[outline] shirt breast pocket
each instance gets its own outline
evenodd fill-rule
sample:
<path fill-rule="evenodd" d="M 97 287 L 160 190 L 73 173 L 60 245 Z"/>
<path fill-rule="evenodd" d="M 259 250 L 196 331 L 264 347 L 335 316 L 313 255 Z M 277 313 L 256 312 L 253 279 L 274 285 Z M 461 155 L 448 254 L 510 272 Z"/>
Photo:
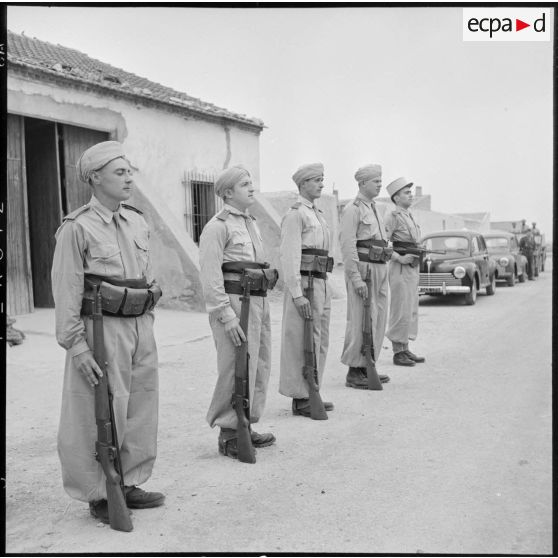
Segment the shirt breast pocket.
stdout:
<path fill-rule="evenodd" d="M 95 244 L 90 246 L 89 252 L 90 256 L 90 260 L 89 273 L 105 276 L 120 276 L 123 272 L 121 253 L 119 246 L 115 244 Z"/>
<path fill-rule="evenodd" d="M 136 249 L 136 256 L 139 268 L 141 271 L 145 271 L 147 267 L 148 263 L 149 255 L 149 249 L 147 240 L 139 237 L 135 237 L 134 242 Z"/>

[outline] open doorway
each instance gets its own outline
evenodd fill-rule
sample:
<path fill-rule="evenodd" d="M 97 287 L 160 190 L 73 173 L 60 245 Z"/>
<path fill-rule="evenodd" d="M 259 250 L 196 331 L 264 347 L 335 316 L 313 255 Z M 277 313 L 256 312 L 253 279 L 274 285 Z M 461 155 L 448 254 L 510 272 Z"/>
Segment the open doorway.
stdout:
<path fill-rule="evenodd" d="M 64 216 L 87 202 L 91 195 L 88 187 L 78 180 L 75 164 L 83 151 L 96 143 L 109 139 L 109 133 L 67 125 L 47 120 L 13 115 L 8 116 L 8 152 L 14 154 L 12 166 L 19 171 L 8 174 L 8 204 L 15 214 L 23 217 L 17 222 L 8 221 L 9 235 L 22 255 L 15 254 L 8 262 L 8 283 L 15 282 L 13 288 L 8 288 L 8 312 L 15 315 L 31 311 L 35 307 L 54 307 L 50 274 L 55 245 L 54 235 Z M 12 136 L 14 145 L 9 147 Z"/>

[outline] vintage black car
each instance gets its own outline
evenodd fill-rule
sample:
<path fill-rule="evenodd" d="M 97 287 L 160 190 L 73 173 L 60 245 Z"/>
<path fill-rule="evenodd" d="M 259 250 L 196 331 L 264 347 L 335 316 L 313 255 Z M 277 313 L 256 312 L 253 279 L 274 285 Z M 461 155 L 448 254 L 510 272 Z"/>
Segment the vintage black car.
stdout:
<path fill-rule="evenodd" d="M 505 281 L 509 286 L 513 287 L 518 279 L 519 282 L 525 282 L 527 275 L 527 259 L 524 255 L 520 253 L 518 242 L 515 234 L 504 231 L 493 231 L 483 234 L 490 255 L 496 265 L 496 281 Z"/>
<path fill-rule="evenodd" d="M 421 258 L 420 267 L 419 294 L 438 295 L 462 295 L 466 304 L 471 305 L 475 304 L 479 289 L 486 289 L 486 295 L 493 295 L 495 291 L 496 274 L 494 261 L 490 258 L 483 235 L 477 232 L 468 230 L 457 230 L 453 231 L 442 231 L 425 235 L 421 240 L 421 247 L 427 250 L 439 251 L 444 253 L 427 253 Z"/>

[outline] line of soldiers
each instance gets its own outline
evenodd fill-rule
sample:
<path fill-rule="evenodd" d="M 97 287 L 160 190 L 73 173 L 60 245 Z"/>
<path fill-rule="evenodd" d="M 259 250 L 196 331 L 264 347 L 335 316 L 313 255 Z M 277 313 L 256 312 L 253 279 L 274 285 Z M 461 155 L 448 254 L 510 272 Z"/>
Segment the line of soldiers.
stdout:
<path fill-rule="evenodd" d="M 92 450 L 104 428 L 115 427 L 110 452 L 127 508 L 149 508 L 164 504 L 164 494 L 144 491 L 138 487 L 150 477 L 156 455 L 158 400 L 157 350 L 153 334 L 153 310 L 161 292 L 152 275 L 149 258 L 149 229 L 140 211 L 126 203 L 133 189 L 132 167 L 119 142 L 109 141 L 95 145 L 84 152 L 77 165 L 81 180 L 91 186 L 91 202 L 66 217 L 56 235 L 57 241 L 52 270 L 57 340 L 67 352 L 58 443 L 64 487 L 70 496 L 89 503 L 91 515 L 113 527 L 107 473 Z M 207 223 L 199 240 L 201 280 L 217 353 L 218 376 L 206 419 L 211 427 L 219 426 L 218 451 L 224 456 L 255 463 L 255 449 L 272 445 L 276 441 L 272 433 L 258 433 L 251 428 L 263 415 L 271 368 L 271 336 L 269 304 L 266 294 L 276 283 L 279 273 L 268 266 L 261 233 L 249 209 L 254 202 L 254 185 L 249 171 L 239 164 L 222 172 L 215 182 L 215 193 L 224 200 L 224 208 Z M 383 220 L 374 203 L 382 186 L 381 165 L 369 164 L 355 172 L 359 193 L 341 215 L 340 236 L 347 292 L 347 323 L 341 360 L 348 368 L 346 387 L 360 389 L 379 389 L 390 377 L 380 374 L 377 388 L 371 381 L 381 349 L 389 317 L 387 336 L 393 344 L 394 364 L 411 367 L 425 359 L 410 352 L 408 343 L 417 337 L 418 277 L 417 256 L 395 252 L 391 245 L 416 246 L 421 233 L 410 212 L 412 183 L 401 177 L 386 187 L 397 208 Z M 299 190 L 298 200 L 288 211 L 281 224 L 280 263 L 284 289 L 279 392 L 292 400 L 292 415 L 324 420 L 335 406 L 319 396 L 328 350 L 332 292 L 327 278 L 333 267 L 328 224 L 315 203 L 323 191 L 324 168 L 321 163 L 302 165 L 292 177 Z M 112 407 L 110 419 L 103 423 L 95 409 L 95 392 L 103 375 L 107 374 Z M 106 362 L 95 360 L 94 317 L 103 319 Z M 370 326 L 371 359 L 363 350 L 363 323 L 368 318 Z M 364 308 L 373 308 L 367 317 Z"/>

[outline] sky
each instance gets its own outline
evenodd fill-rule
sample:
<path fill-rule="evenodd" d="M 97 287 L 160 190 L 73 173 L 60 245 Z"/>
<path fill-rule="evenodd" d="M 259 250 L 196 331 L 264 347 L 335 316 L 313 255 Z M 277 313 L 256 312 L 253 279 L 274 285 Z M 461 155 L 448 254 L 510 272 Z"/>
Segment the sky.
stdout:
<path fill-rule="evenodd" d="M 462 7 L 259 8 L 105 7 L 35 6 L 8 6 L 8 29 L 79 50 L 90 56 L 230 110 L 262 119 L 266 126 L 260 138 L 261 191 L 294 190 L 291 174 L 303 163 L 321 161 L 325 167 L 326 193 L 337 189 L 341 199 L 356 195 L 355 169 L 370 162 L 382 163 L 384 185 L 403 175 L 432 196 L 432 210 L 449 213 L 490 212 L 491 220 L 534 220 L 550 241 L 552 226 L 552 42 L 464 42 L 462 38 Z"/>

